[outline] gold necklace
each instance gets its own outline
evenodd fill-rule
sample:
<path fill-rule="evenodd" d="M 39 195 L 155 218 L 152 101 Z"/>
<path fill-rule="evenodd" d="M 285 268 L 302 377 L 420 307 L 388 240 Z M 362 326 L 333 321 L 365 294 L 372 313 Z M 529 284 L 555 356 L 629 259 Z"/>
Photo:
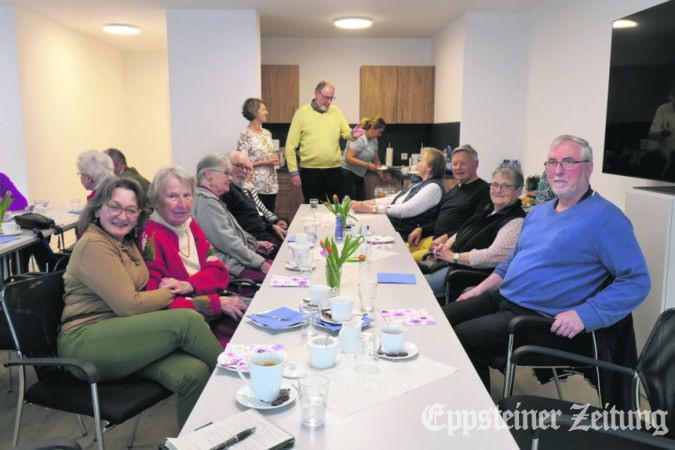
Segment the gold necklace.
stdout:
<path fill-rule="evenodd" d="M 178 249 L 180 254 L 186 258 L 189 259 L 190 257 L 191 249 L 190 245 L 189 232 L 186 227 L 185 234 L 186 234 L 187 248 L 187 254 L 186 254 L 181 250 L 180 245 L 180 241 L 179 243 L 179 247 Z"/>

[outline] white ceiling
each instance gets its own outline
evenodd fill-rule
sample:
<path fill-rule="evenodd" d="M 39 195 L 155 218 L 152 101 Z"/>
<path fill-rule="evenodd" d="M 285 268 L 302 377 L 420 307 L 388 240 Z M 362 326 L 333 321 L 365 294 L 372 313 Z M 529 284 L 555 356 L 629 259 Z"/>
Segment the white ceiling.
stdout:
<path fill-rule="evenodd" d="M 123 50 L 157 50 L 165 48 L 166 36 L 165 10 L 170 9 L 254 9 L 259 11 L 262 37 L 319 37 L 328 38 L 347 37 L 370 38 L 429 38 L 453 20 L 466 12 L 524 12 L 540 0 L 324 0 L 0 0 L 0 4 L 11 5 L 35 13 Z M 338 30 L 332 24 L 333 19 L 349 15 L 357 15 L 372 18 L 375 24 L 369 30 L 355 31 Z M 107 35 L 100 30 L 101 26 L 109 22 L 134 24 L 141 28 L 142 34 L 131 37 L 122 37 Z"/>

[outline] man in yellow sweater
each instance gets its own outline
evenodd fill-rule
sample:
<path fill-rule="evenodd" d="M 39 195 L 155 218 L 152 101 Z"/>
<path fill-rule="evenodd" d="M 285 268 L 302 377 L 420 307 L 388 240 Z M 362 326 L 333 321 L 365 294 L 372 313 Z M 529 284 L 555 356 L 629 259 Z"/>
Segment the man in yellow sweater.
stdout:
<path fill-rule="evenodd" d="M 290 126 L 285 148 L 285 152 L 292 185 L 302 189 L 305 202 L 309 202 L 310 197 L 323 201 L 334 194 L 343 195 L 341 161 L 340 137 L 347 140 L 352 140 L 360 136 L 363 132 L 358 126 L 352 131 L 341 110 L 333 105 L 335 87 L 327 81 L 320 81 L 315 89 L 314 98 L 310 104 L 303 105 L 295 113 Z M 299 171 L 295 150 L 299 150 L 301 165 Z"/>

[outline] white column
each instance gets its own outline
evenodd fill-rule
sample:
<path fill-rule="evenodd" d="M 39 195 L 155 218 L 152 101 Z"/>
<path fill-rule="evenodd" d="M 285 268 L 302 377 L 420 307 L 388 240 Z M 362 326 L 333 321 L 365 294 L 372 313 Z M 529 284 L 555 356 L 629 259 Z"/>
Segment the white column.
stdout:
<path fill-rule="evenodd" d="M 10 177 L 16 187 L 29 199 L 24 141 L 23 135 L 24 129 L 21 104 L 17 44 L 16 35 L 15 12 L 14 8 L 9 6 L 0 6 L 0 100 L 0 143 L 0 170 Z"/>
<path fill-rule="evenodd" d="M 237 11 L 221 10 L 167 10 L 167 22 L 172 153 L 173 162 L 194 173 L 198 159 L 209 153 L 225 153 L 235 148 L 239 134 L 248 123 L 241 115 L 241 107 L 246 97 L 260 97 L 260 36 L 259 17 L 256 11 L 250 10 Z"/>

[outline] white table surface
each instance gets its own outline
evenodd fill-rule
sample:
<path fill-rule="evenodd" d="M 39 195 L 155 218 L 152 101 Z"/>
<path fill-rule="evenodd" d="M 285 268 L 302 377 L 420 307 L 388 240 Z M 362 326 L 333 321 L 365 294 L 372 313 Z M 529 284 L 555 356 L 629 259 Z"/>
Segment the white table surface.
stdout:
<path fill-rule="evenodd" d="M 380 215 L 359 215 L 360 219 L 369 224 L 372 233 L 396 236 L 391 251 L 396 255 L 373 261 L 375 272 L 413 272 L 418 280 L 416 285 L 391 284 L 378 286 L 376 309 L 417 307 L 424 308 L 437 321 L 437 325 L 408 327 L 408 340 L 419 346 L 420 354 L 456 368 L 457 372 L 402 395 L 346 417 L 341 417 L 327 410 L 325 426 L 310 430 L 302 425 L 298 403 L 279 409 L 261 412 L 296 437 L 295 449 L 360 449 L 364 448 L 413 449 L 451 448 L 456 449 L 518 449 L 516 444 L 501 419 L 493 420 L 486 429 L 471 429 L 464 436 L 461 429 L 449 430 L 447 425 L 469 423 L 470 419 L 462 421 L 455 416 L 449 421 L 447 413 L 464 413 L 466 418 L 478 413 L 487 414 L 495 410 L 494 404 L 475 371 L 422 275 L 387 218 Z M 181 433 L 187 433 L 204 424 L 230 416 L 246 409 L 235 402 L 235 394 L 242 384 L 236 373 L 216 368 Z M 266 332 L 243 319 L 231 342 L 242 344 L 266 344 L 283 343 L 289 352 L 305 344 L 299 329 L 277 332 Z M 252 314 L 285 305 L 296 310 L 302 298 L 308 296 L 308 288 L 271 288 L 268 277 L 247 311 Z M 353 264 L 343 267 L 341 294 L 351 295 L 358 304 L 356 289 L 357 267 Z M 285 242 L 269 272 L 275 274 L 298 275 L 285 269 L 283 264 L 291 258 Z M 290 228 L 289 236 L 302 231 L 310 213 L 309 205 L 301 205 Z M 324 261 L 318 260 L 316 269 L 310 275 L 312 283 L 325 284 Z M 384 323 L 378 312 L 370 331 L 377 331 Z M 326 212 L 321 205 L 320 214 Z"/>

